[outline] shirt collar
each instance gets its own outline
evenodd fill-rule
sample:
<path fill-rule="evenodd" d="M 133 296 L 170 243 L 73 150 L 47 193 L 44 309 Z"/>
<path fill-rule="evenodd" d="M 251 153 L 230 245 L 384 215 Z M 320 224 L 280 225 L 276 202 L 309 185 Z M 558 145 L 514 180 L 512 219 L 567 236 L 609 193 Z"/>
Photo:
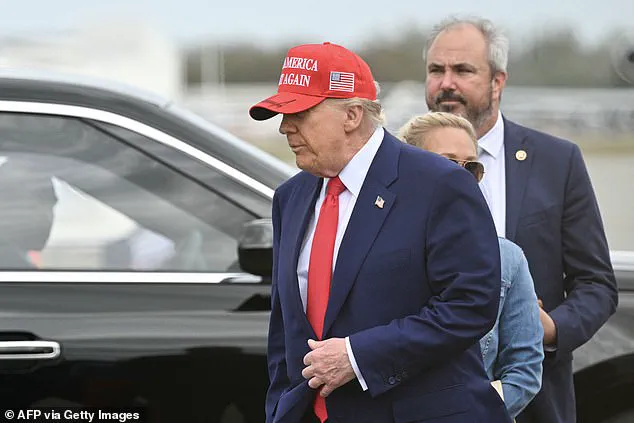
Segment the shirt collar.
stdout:
<path fill-rule="evenodd" d="M 358 196 L 368 171 L 384 137 L 384 130 L 380 125 L 366 143 L 353 157 L 338 175 L 348 191 L 356 198 Z M 328 179 L 326 178 L 324 182 L 324 190 L 327 185 Z"/>
<path fill-rule="evenodd" d="M 492 128 L 484 135 L 478 140 L 478 146 L 483 150 L 494 158 L 496 158 L 500 153 L 502 149 L 504 138 L 504 122 L 500 111 L 499 110 L 496 122 Z"/>

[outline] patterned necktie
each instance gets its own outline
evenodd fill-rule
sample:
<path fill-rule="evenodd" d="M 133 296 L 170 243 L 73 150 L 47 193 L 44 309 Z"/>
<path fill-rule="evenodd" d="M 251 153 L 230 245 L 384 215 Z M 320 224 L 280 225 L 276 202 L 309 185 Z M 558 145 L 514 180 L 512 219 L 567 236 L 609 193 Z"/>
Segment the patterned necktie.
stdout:
<path fill-rule="evenodd" d="M 306 315 L 319 340 L 322 339 L 325 314 L 327 307 L 332 275 L 333 256 L 339 216 L 339 196 L 346 188 L 339 178 L 335 177 L 329 180 L 324 201 L 321 206 L 311 248 L 308 276 L 308 290 Z M 325 400 L 321 395 L 317 394 L 314 404 L 315 413 L 322 423 L 327 419 Z"/>

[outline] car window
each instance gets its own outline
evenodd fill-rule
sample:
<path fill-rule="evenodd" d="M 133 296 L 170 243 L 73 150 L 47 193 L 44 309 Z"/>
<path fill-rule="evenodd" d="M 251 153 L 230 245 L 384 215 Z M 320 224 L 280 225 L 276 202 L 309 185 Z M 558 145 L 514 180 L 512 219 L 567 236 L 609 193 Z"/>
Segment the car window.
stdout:
<path fill-rule="evenodd" d="M 271 195 L 266 195 L 252 187 L 246 186 L 211 169 L 210 165 L 200 160 L 195 159 L 179 150 L 167 146 L 143 135 L 125 128 L 108 123 L 91 121 L 95 126 L 110 136 L 117 138 L 135 148 L 141 149 L 156 157 L 160 157 L 163 162 L 190 175 L 194 176 L 196 180 L 204 184 L 218 193 L 229 198 L 233 201 L 261 216 L 271 217 Z M 240 152 L 235 150 L 232 162 L 243 160 Z M 260 179 L 256 180 L 261 183 Z"/>
<path fill-rule="evenodd" d="M 150 154 L 114 136 L 85 120 L 65 117 L 0 112 L 0 269 L 11 269 L 229 272 L 238 271 L 237 244 L 243 224 L 258 216 L 227 197 L 194 179 L 184 171 L 169 165 Z"/>

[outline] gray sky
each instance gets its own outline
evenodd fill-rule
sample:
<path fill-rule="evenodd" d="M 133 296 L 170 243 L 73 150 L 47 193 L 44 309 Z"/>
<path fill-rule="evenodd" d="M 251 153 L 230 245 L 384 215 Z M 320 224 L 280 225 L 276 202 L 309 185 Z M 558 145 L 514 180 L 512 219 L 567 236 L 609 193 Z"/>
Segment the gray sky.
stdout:
<path fill-rule="evenodd" d="M 585 41 L 592 41 L 617 27 L 628 27 L 634 30 L 634 0 L 533 0 L 529 1 L 455 0 L 450 2 L 418 0 L 352 0 L 347 2 L 342 0 L 281 0 L 277 1 L 247 0 L 228 1 L 206 0 L 0 0 L 0 35 L 32 36 L 45 31 L 71 29 L 88 20 L 111 18 L 143 19 L 153 24 L 177 41 L 188 42 L 203 39 L 231 40 L 270 44 L 280 41 L 332 41 L 352 47 L 362 42 L 372 33 L 394 38 L 407 25 L 422 27 L 438 20 L 450 13 L 476 13 L 490 18 L 513 30 L 517 38 L 538 28 L 568 23 L 578 30 Z"/>

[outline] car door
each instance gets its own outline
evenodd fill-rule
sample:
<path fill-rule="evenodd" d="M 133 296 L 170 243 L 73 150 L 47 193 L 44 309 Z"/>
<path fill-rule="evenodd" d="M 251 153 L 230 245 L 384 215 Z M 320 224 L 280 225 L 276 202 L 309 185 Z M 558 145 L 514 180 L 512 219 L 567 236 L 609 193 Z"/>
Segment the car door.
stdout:
<path fill-rule="evenodd" d="M 22 407 L 75 405 L 85 407 L 143 406 L 149 422 L 214 422 L 263 421 L 262 403 L 266 386 L 265 342 L 268 318 L 269 285 L 260 278 L 243 273 L 238 263 L 237 246 L 243 224 L 268 215 L 270 192 L 256 181 L 187 145 L 186 140 L 176 140 L 138 121 L 95 109 L 24 103 L 0 113 L 0 345 L 0 397 L 4 406 Z"/>

